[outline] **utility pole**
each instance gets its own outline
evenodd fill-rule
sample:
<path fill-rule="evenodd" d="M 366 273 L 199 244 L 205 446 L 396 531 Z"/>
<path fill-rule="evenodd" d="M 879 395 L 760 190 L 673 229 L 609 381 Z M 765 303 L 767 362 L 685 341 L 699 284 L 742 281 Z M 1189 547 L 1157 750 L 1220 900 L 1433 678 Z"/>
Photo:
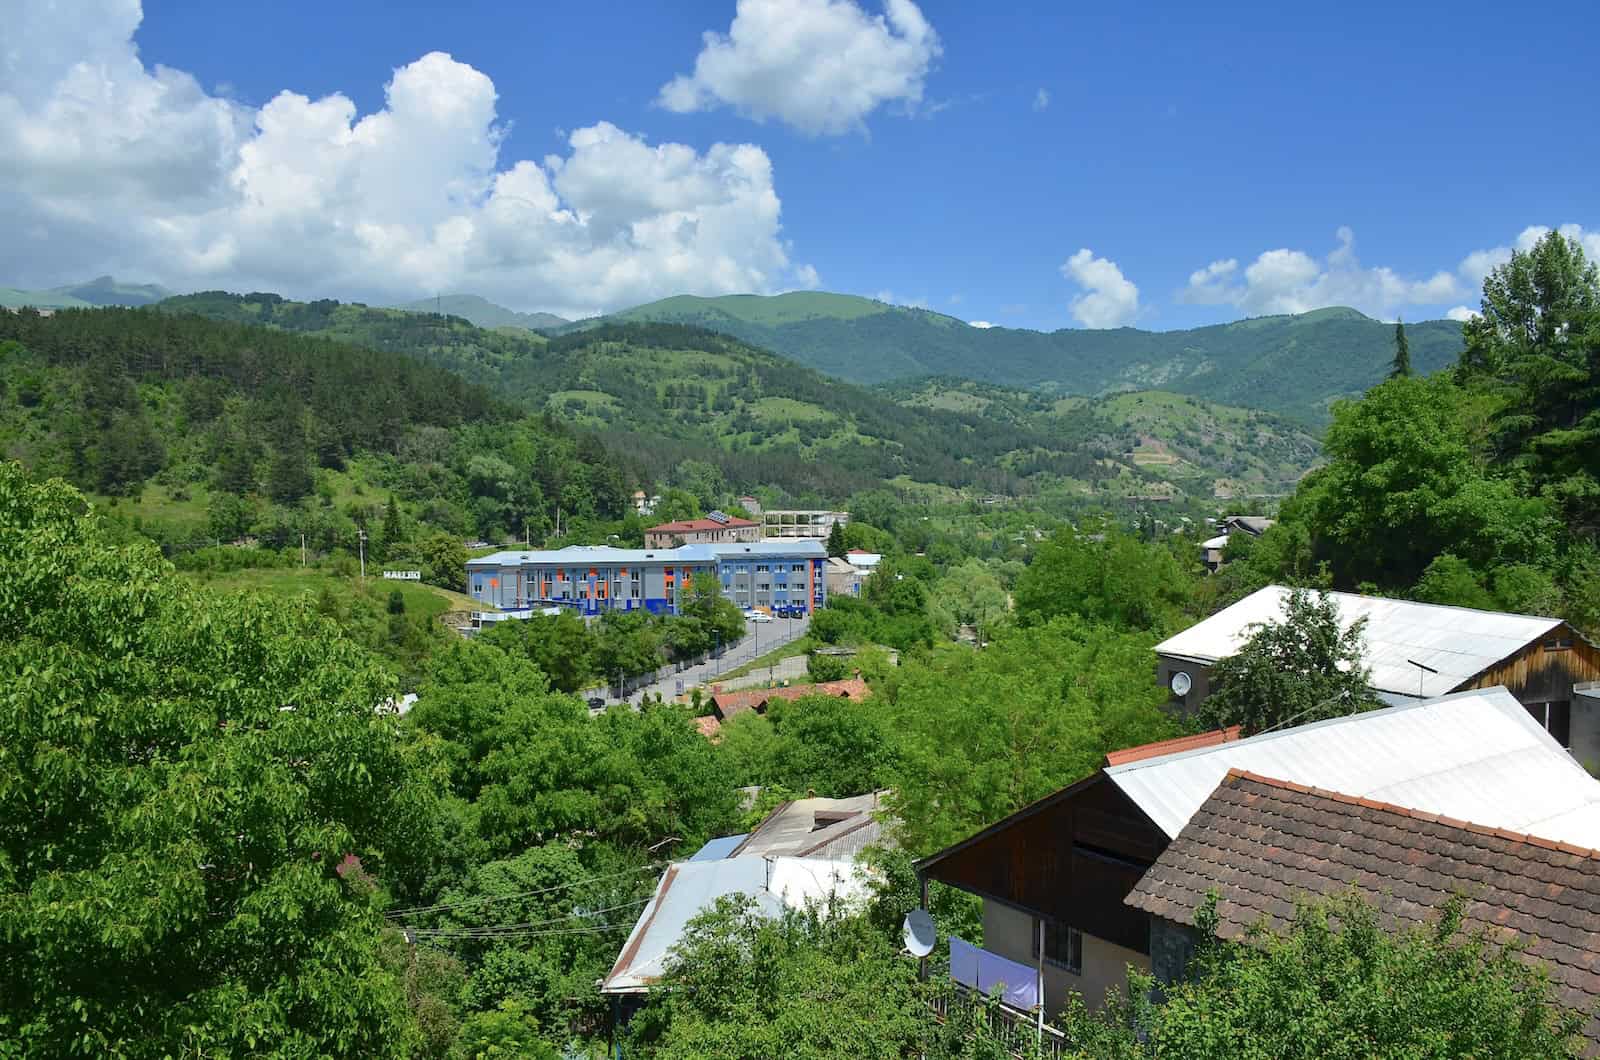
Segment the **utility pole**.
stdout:
<path fill-rule="evenodd" d="M 365 543 L 367 539 L 367 534 L 364 528 L 358 529 L 358 537 L 360 556 L 360 570 L 361 578 L 364 582 L 365 574 L 365 562 L 364 555 Z"/>
<path fill-rule="evenodd" d="M 302 568 L 306 567 L 307 563 L 306 552 L 306 536 L 303 532 L 301 535 Z"/>

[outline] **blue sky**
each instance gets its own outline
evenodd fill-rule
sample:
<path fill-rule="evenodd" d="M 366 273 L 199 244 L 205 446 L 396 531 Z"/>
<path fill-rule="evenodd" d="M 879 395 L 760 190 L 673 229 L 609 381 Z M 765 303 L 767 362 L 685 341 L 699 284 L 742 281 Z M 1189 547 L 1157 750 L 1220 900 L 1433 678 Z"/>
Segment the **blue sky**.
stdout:
<path fill-rule="evenodd" d="M 1480 274 L 1537 226 L 1562 226 L 1600 250 L 1600 137 L 1593 136 L 1600 7 L 1588 4 L 1147 5 L 1136 14 L 1107 6 L 771 0 L 663 5 L 282 3 L 252 11 L 233 5 L 86 0 L 79 11 L 21 15 L 21 49 L 0 53 L 0 154 L 12 155 L 11 191 L 0 192 L 0 222 L 25 234 L 0 256 L 0 283 L 31 286 L 105 272 L 182 287 L 255 285 L 294 295 L 388 300 L 469 289 L 518 308 L 583 314 L 682 291 L 781 290 L 815 284 L 1009 326 L 1183 326 L 1338 303 L 1411 320 L 1474 306 Z"/>

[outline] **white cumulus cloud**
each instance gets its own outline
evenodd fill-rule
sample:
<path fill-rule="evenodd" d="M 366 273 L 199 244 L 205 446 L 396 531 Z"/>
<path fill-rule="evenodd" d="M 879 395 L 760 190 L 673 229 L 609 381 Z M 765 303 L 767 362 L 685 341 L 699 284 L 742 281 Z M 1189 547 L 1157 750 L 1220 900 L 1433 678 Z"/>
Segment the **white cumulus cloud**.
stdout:
<path fill-rule="evenodd" d="M 504 160 L 495 86 L 486 74 L 437 51 L 395 70 L 381 109 L 365 115 L 341 92 L 315 99 L 285 89 L 258 110 L 207 94 L 188 73 L 143 65 L 132 38 L 143 15 L 137 0 L 90 0 L 74 5 L 27 5 L 0 49 L 0 231 L 0 272 L 18 282 L 57 282 L 103 271 L 182 288 L 213 286 L 377 299 L 412 298 L 437 291 L 468 290 L 514 306 L 578 314 L 684 292 L 712 294 L 816 285 L 815 270 L 792 263 L 780 234 L 780 205 L 769 157 L 753 144 L 654 144 L 604 121 L 569 133 L 565 151 L 539 160 Z"/>
<path fill-rule="evenodd" d="M 1355 252 L 1355 236 L 1349 226 L 1341 226 L 1336 233 L 1337 246 L 1322 260 L 1298 249 L 1281 248 L 1263 252 L 1240 272 L 1237 259 L 1219 259 L 1192 273 L 1179 299 L 1194 304 L 1231 304 L 1252 315 L 1298 313 L 1329 306 L 1351 306 L 1378 318 L 1393 319 L 1399 308 L 1418 305 L 1435 305 L 1460 296 L 1462 290 L 1455 274 L 1442 270 L 1424 279 L 1407 279 L 1388 267 L 1363 267 Z"/>
<path fill-rule="evenodd" d="M 1532 225 L 1523 229 L 1512 244 L 1477 250 L 1466 256 L 1457 270 L 1465 282 L 1475 291 L 1481 291 L 1483 280 L 1492 269 L 1509 261 L 1514 249 L 1526 252 L 1552 230 L 1548 226 Z M 1600 230 L 1587 230 L 1577 223 L 1567 223 L 1559 226 L 1556 230 L 1582 247 L 1587 258 L 1593 262 L 1600 261 Z"/>
<path fill-rule="evenodd" d="M 983 320 L 974 320 L 968 322 L 969 326 L 978 329 L 989 329 L 995 326 L 993 323 Z"/>
<path fill-rule="evenodd" d="M 863 127 L 864 119 L 880 105 L 897 102 L 913 110 L 922 99 L 924 81 L 942 49 L 937 34 L 912 0 L 886 0 L 883 14 L 870 15 L 852 0 L 740 0 L 727 34 L 707 31 L 692 73 L 676 77 L 660 89 L 659 104 L 682 114 L 727 105 L 758 121 L 776 118 L 810 135 L 845 133 Z"/>
<path fill-rule="evenodd" d="M 1448 310 L 1445 315 L 1447 319 L 1463 323 L 1469 320 L 1477 318 L 1481 313 L 1464 305 L 1458 305 Z"/>
<path fill-rule="evenodd" d="M 1072 299 L 1070 307 L 1075 318 L 1085 327 L 1099 329 L 1126 326 L 1132 323 L 1138 312 L 1138 287 L 1125 278 L 1119 267 L 1108 259 L 1095 257 L 1090 249 L 1084 248 L 1075 253 L 1061 267 L 1062 274 L 1086 290 Z"/>

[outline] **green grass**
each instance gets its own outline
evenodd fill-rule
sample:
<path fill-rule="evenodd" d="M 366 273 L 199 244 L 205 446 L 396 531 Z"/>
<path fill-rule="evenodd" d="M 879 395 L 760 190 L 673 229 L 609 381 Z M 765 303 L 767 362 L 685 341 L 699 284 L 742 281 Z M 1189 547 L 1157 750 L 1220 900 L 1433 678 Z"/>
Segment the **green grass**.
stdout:
<path fill-rule="evenodd" d="M 807 654 L 821 643 L 808 633 L 801 637 L 735 668 L 717 675 L 708 682 L 714 684 L 721 680 L 729 679 L 745 676 L 775 664 L 783 659 Z"/>
<path fill-rule="evenodd" d="M 218 592 L 252 591 L 278 597 L 295 597 L 305 593 L 318 594 L 326 588 L 338 594 L 377 596 L 386 599 L 390 592 L 399 590 L 409 612 L 419 612 L 431 618 L 450 610 L 494 610 L 464 594 L 414 582 L 386 581 L 381 576 L 381 567 L 375 574 L 371 566 L 364 586 L 360 579 L 335 574 L 330 568 L 308 567 L 257 569 L 216 573 L 206 572 L 181 572 L 181 576 Z"/>

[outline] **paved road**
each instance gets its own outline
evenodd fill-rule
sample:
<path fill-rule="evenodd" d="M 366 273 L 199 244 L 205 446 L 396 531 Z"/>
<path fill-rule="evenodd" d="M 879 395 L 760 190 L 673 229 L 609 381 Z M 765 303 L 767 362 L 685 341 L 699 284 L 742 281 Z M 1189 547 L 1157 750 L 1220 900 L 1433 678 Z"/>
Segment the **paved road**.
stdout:
<path fill-rule="evenodd" d="M 726 649 L 721 657 L 669 674 L 662 679 L 634 690 L 626 697 L 630 703 L 638 704 L 645 695 L 658 695 L 669 700 L 697 685 L 713 683 L 718 675 L 733 669 L 804 635 L 809 628 L 809 617 L 794 619 L 776 618 L 768 622 L 760 623 L 747 620 L 745 638 Z M 586 700 L 596 696 L 604 699 L 607 705 L 618 702 L 612 688 L 584 690 L 581 694 Z"/>

